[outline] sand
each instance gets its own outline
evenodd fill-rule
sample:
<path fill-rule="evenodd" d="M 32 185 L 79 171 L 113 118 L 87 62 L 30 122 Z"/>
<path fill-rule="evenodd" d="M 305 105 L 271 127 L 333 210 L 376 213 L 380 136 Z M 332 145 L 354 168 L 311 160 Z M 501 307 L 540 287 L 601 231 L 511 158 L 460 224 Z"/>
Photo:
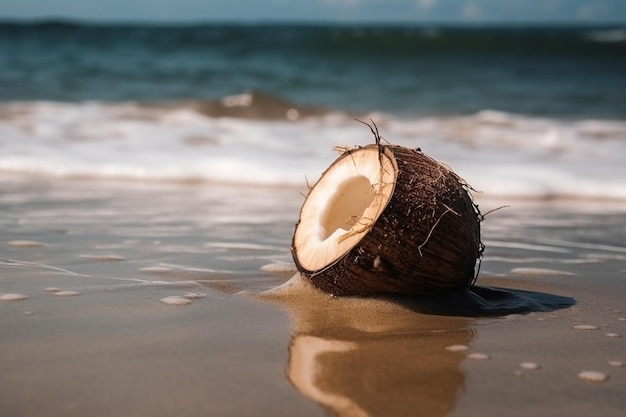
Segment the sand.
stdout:
<path fill-rule="evenodd" d="M 504 201 L 512 206 L 489 214 L 483 226 L 483 238 L 487 247 L 475 292 L 423 299 L 338 299 L 317 293 L 295 275 L 288 250 L 301 199 L 294 189 L 253 189 L 204 184 L 172 185 L 0 179 L 0 414 L 38 416 L 172 416 L 275 416 L 286 415 L 311 416 L 621 416 L 626 408 L 626 248 L 626 205 L 612 202 L 540 201 Z M 479 201 L 484 212 L 503 203 L 486 199 Z M 295 276 L 291 285 L 266 293 Z"/>

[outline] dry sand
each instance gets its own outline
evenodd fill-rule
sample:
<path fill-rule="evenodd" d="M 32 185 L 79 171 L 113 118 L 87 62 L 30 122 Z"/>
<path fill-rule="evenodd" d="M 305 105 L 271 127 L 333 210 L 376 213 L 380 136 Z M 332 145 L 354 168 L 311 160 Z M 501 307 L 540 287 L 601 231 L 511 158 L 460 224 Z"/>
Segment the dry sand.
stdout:
<path fill-rule="evenodd" d="M 0 180 L 0 415 L 31 416 L 174 416 L 322 416 L 330 414 L 344 416 L 621 416 L 626 408 L 626 257 L 626 206 L 617 203 L 543 202 L 513 202 L 511 207 L 490 214 L 482 228 L 487 247 L 476 291 L 426 299 L 336 299 L 314 292 L 304 283 L 261 295 L 294 275 L 289 259 L 289 242 L 301 200 L 295 190 L 229 188 L 205 185 L 167 186 L 41 181 Z M 484 212 L 501 204 L 487 200 L 481 203 Z"/>

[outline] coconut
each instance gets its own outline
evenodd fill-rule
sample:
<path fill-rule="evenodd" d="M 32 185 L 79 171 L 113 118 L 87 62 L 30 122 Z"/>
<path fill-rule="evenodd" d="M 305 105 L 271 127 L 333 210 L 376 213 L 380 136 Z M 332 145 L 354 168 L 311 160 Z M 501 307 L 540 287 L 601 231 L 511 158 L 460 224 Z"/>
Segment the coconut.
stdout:
<path fill-rule="evenodd" d="M 299 272 L 309 279 L 317 288 L 336 296 L 385 294 L 426 295 L 471 286 L 475 279 L 483 248 L 480 238 L 480 223 L 483 217 L 473 201 L 469 185 L 449 168 L 417 149 L 382 143 L 376 131 L 376 144 L 347 149 L 328 168 L 310 190 L 302 206 L 292 241 L 292 255 Z"/>

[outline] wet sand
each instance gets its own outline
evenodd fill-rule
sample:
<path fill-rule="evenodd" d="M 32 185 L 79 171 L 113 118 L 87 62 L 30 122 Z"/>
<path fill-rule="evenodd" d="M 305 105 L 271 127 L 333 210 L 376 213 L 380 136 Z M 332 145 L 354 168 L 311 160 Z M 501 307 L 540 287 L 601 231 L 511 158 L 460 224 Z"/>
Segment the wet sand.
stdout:
<path fill-rule="evenodd" d="M 476 291 L 431 299 L 335 299 L 315 292 L 301 283 L 286 290 L 264 293 L 294 276 L 288 248 L 301 199 L 296 189 L 254 189 L 208 185 L 164 185 L 5 179 L 0 181 L 0 414 L 38 416 L 160 415 L 262 416 L 267 415 L 414 416 L 621 416 L 626 406 L 626 303 L 626 205 L 620 203 L 542 202 L 504 201 L 512 206 L 489 214 L 483 225 L 483 239 L 487 247 Z M 479 201 L 483 213 L 504 203 L 486 199 Z"/>

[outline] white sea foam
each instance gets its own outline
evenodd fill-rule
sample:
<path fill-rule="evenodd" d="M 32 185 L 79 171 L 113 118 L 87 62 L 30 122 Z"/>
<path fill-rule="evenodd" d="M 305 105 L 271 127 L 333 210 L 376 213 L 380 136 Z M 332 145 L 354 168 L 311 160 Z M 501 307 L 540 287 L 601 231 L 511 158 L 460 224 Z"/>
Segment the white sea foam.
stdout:
<path fill-rule="evenodd" d="M 207 117 L 184 105 L 158 108 L 128 103 L 107 104 L 95 102 L 77 103 L 25 102 L 0 104 L 0 171 L 48 176 L 180 181 L 204 181 L 261 185 L 283 185 L 304 186 L 306 177 L 312 183 L 336 157 L 330 150 L 336 145 L 360 145 L 374 142 L 370 132 L 351 117 L 336 113 L 325 116 L 278 121 Z M 626 199 L 626 121 L 584 120 L 571 121 L 527 117 L 494 111 L 484 111 L 472 115 L 402 119 L 376 114 L 370 115 L 377 123 L 383 136 L 391 142 L 410 147 L 419 147 L 426 153 L 451 166 L 475 188 L 488 196 L 543 197 L 567 196 L 579 198 Z"/>
<path fill-rule="evenodd" d="M 99 255 L 93 254 L 79 254 L 78 257 L 81 258 L 89 259 L 106 262 L 109 261 L 121 261 L 125 260 L 125 258 L 121 256 L 112 254 L 103 254 Z"/>
<path fill-rule="evenodd" d="M 76 291 L 67 290 L 64 290 L 60 291 L 54 292 L 54 295 L 61 297 L 72 297 L 80 295 L 80 293 Z"/>
<path fill-rule="evenodd" d="M 552 269 L 541 268 L 521 267 L 513 268 L 510 272 L 513 274 L 533 276 L 573 276 L 576 275 L 570 272 Z"/>
<path fill-rule="evenodd" d="M 260 268 L 262 271 L 269 272 L 296 272 L 297 270 L 296 266 L 292 263 L 278 262 L 273 263 L 264 265 Z"/>
<path fill-rule="evenodd" d="M 16 240 L 8 242 L 7 241 L 7 246 L 14 248 L 33 248 L 46 246 L 46 245 L 42 243 L 37 241 L 23 240 Z"/>

